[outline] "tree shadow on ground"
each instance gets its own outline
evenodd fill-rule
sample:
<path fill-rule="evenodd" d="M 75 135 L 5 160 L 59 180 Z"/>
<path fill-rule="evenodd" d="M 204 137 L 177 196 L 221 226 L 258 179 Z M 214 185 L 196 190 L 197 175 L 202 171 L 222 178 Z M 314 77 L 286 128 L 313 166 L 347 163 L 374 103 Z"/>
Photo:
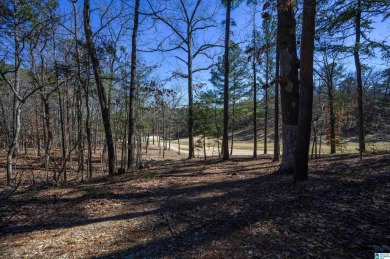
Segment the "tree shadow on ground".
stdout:
<path fill-rule="evenodd" d="M 176 202 L 174 206 L 162 206 L 171 213 L 171 221 L 192 221 L 184 231 L 173 232 L 170 236 L 154 238 L 142 244 L 103 256 L 100 258 L 125 256 L 136 257 L 171 257 L 213 255 L 210 251 L 217 251 L 226 256 L 232 255 L 246 257 L 282 254 L 286 256 L 333 257 L 368 257 L 390 241 L 389 234 L 390 226 L 386 223 L 389 219 L 388 208 L 384 210 L 380 207 L 390 201 L 388 196 L 381 200 L 376 200 L 377 205 L 373 205 L 370 201 L 376 199 L 378 194 L 386 191 L 386 185 L 378 186 L 379 182 L 390 183 L 390 175 L 376 175 L 360 182 L 343 181 L 341 178 L 338 184 L 316 175 L 306 183 L 292 183 L 290 177 L 282 177 L 275 175 L 268 175 L 249 180 L 245 182 L 237 181 L 226 187 L 232 191 L 211 201 L 205 200 L 203 206 L 211 207 L 205 204 L 211 204 L 212 211 L 204 211 L 197 217 L 190 216 L 194 209 L 189 202 L 181 200 Z M 236 213 L 231 210 L 225 210 L 212 206 L 213 202 L 219 205 L 225 204 L 242 198 L 243 209 Z M 251 233 L 254 226 L 266 226 L 272 224 L 273 231 L 260 231 L 255 234 Z M 242 241 L 237 244 L 227 243 L 227 246 L 220 246 L 223 241 L 237 235 Z M 375 169 L 388 169 L 386 162 Z M 376 235 L 375 231 L 379 231 L 380 235 Z"/>
<path fill-rule="evenodd" d="M 90 219 L 81 209 L 72 223 L 64 215 L 51 221 L 28 225 L 10 226 L 1 229 L 0 234 L 4 237 L 14 234 L 26 234 L 38 230 L 49 230 L 82 226 L 93 223 L 137 219 L 144 221 L 143 238 L 134 243 L 134 229 L 125 229 L 119 237 L 123 243 L 122 247 L 99 257 L 103 258 L 174 257 L 178 258 L 199 257 L 277 257 L 297 257 L 302 256 L 330 258 L 363 257 L 371 256 L 375 249 L 390 242 L 389 210 L 390 198 L 388 186 L 390 181 L 388 160 L 390 156 L 385 156 L 378 160 L 367 160 L 356 173 L 344 169 L 355 165 L 340 163 L 335 167 L 333 163 L 324 163 L 315 161 L 323 166 L 311 172 L 311 179 L 305 182 L 294 183 L 291 176 L 282 176 L 274 173 L 273 166 L 266 166 L 269 162 L 262 160 L 254 160 L 255 164 L 245 164 L 248 160 L 242 158 L 222 163 L 210 163 L 208 169 L 220 169 L 221 178 L 214 178 L 216 173 L 204 171 L 205 165 L 202 161 L 176 162 L 169 166 L 153 170 L 157 181 L 165 181 L 174 180 L 172 184 L 151 188 L 142 188 L 132 192 L 118 192 L 114 189 L 110 189 L 111 184 L 135 181 L 139 175 L 120 175 L 110 183 L 105 181 L 84 185 L 78 188 L 85 191 L 91 188 L 98 190 L 108 190 L 97 195 L 96 200 L 120 201 L 131 204 L 151 205 L 152 209 Z M 50 207 L 67 204 L 75 206 L 91 200 L 91 195 L 86 194 L 73 198 L 58 198 L 54 204 L 50 197 L 36 197 L 25 203 L 17 203 L 13 206 L 32 205 L 42 208 L 41 214 Z M 211 179 L 196 183 L 184 181 L 190 178 L 187 170 L 194 170 Z M 238 175 L 232 176 L 231 171 L 240 170 Z M 373 170 L 369 177 L 363 169 Z M 360 177 L 359 181 L 354 181 L 354 177 Z M 373 168 L 366 167 L 373 164 Z"/>

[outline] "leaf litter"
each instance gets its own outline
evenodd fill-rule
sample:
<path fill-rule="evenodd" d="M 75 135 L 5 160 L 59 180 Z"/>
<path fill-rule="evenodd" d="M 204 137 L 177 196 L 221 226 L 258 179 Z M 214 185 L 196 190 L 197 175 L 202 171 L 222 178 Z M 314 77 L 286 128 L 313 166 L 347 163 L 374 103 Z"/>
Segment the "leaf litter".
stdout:
<path fill-rule="evenodd" d="M 0 258 L 18 258 L 22 257 L 39 258 L 67 258 L 71 257 L 84 258 L 284 258 L 362 258 L 372 257 L 374 252 L 390 252 L 390 154 L 366 155 L 361 163 L 356 155 L 333 155 L 310 161 L 310 180 L 303 182 L 294 182 L 291 175 L 281 175 L 277 173 L 278 165 L 269 155 L 262 155 L 255 159 L 247 157 L 234 157 L 230 160 L 210 159 L 206 161 L 199 159 L 188 160 L 180 158 L 171 151 L 167 151 L 166 156 L 172 158 L 169 162 L 156 160 L 149 170 L 138 170 L 109 178 L 101 177 L 91 182 L 74 182 L 62 187 L 40 188 L 21 187 L 7 199 L 3 199 L 8 189 L 1 185 L 0 234 Z"/>

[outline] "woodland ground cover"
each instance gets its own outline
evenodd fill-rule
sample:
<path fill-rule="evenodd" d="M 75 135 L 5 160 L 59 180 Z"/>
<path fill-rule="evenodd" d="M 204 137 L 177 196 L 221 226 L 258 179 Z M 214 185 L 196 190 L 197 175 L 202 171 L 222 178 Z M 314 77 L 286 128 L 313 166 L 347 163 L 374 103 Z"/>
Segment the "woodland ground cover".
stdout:
<path fill-rule="evenodd" d="M 0 216 L 0 258 L 32 257 L 65 258 L 74 257 L 81 258 L 142 258 L 146 257 L 159 258 L 289 258 L 293 257 L 326 258 L 369 258 L 376 251 L 389 251 L 390 237 L 390 207 L 390 154 L 365 155 L 361 163 L 357 154 L 329 155 L 310 161 L 310 180 L 303 182 L 294 182 L 291 175 L 281 175 L 276 172 L 280 164 L 272 161 L 272 155 L 261 155 L 256 159 L 243 156 L 234 156 L 228 162 L 217 159 L 185 159 L 172 150 L 167 150 L 165 160 L 161 159 L 157 145 L 151 145 L 146 160 L 150 161 L 151 168 L 113 176 L 100 175 L 98 159 L 94 160 L 95 179 L 90 182 L 81 182 L 72 180 L 66 185 L 55 187 L 44 184 L 47 175 L 40 175 L 40 169 L 33 159 L 16 168 L 17 178 L 22 180 L 18 188 L 7 198 L 12 189 L 5 186 L 5 160 L 1 157 Z"/>

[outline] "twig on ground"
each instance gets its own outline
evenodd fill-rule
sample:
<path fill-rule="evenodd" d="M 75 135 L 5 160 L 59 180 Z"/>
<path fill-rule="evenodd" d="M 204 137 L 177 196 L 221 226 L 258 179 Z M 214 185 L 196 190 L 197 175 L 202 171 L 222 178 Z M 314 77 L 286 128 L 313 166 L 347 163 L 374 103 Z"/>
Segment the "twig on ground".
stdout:
<path fill-rule="evenodd" d="M 19 179 L 18 183 L 17 184 L 12 190 L 4 199 L 5 200 L 9 198 L 18 188 L 20 185 L 22 181 L 22 179 Z"/>
<path fill-rule="evenodd" d="M 170 217 L 167 212 L 164 212 L 163 214 L 163 218 L 164 218 L 168 227 L 170 231 L 172 236 L 175 236 L 176 234 L 176 233 L 173 229 L 170 222 Z"/>

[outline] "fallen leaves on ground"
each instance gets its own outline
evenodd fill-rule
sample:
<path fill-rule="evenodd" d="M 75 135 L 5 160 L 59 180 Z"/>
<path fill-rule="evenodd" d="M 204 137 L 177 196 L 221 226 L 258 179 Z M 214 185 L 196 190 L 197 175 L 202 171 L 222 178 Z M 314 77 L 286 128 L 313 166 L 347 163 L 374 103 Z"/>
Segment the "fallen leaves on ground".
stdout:
<path fill-rule="evenodd" d="M 217 258 L 294 258 L 298 257 L 321 258 L 371 258 L 374 252 L 390 252 L 390 154 L 367 155 L 361 163 L 356 155 L 333 155 L 310 161 L 310 180 L 303 182 L 294 182 L 291 176 L 277 174 L 279 164 L 272 161 L 272 156 L 263 155 L 256 159 L 245 157 L 234 157 L 228 161 L 216 160 L 186 160 L 156 161 L 152 168 L 82 183 L 74 182 L 62 187 L 40 188 L 19 188 L 8 200 L 1 199 L 0 246 L 0 258 L 36 257 L 63 258 L 73 257 L 82 258 L 100 257 Z M 6 188 L 1 188 L 3 194 L 7 192 Z"/>

